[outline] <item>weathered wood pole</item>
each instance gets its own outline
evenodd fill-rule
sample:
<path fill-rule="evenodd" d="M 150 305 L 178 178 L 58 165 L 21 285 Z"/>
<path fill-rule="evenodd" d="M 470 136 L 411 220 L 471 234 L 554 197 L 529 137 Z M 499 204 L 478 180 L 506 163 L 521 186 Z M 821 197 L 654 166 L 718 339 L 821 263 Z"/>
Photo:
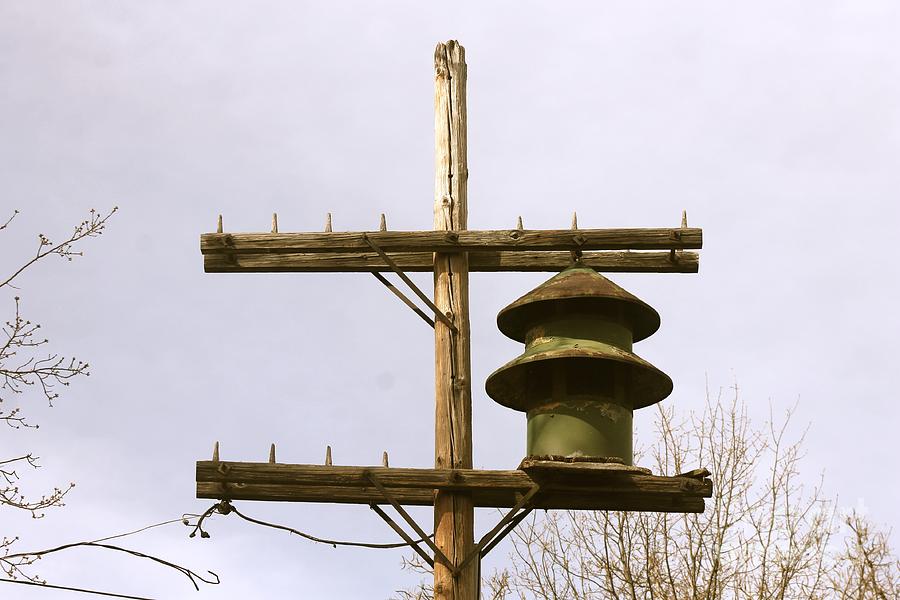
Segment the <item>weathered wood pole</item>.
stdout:
<path fill-rule="evenodd" d="M 436 253 L 434 257 L 434 302 L 453 322 L 457 329 L 455 334 L 445 323 L 435 320 L 435 379 L 436 385 L 435 468 L 472 469 L 472 431 L 470 333 L 468 297 L 468 257 L 466 253 Z M 467 229 L 467 177 L 466 68 L 464 48 L 455 41 L 437 44 L 435 52 L 435 182 L 434 230 L 457 231 Z M 437 491 L 434 503 L 435 543 L 454 565 L 460 565 L 474 547 L 474 512 L 472 498 L 468 494 L 450 491 Z M 455 577 L 451 567 L 436 559 L 434 570 L 434 600 L 477 600 L 479 593 L 479 560 L 472 560 Z"/>

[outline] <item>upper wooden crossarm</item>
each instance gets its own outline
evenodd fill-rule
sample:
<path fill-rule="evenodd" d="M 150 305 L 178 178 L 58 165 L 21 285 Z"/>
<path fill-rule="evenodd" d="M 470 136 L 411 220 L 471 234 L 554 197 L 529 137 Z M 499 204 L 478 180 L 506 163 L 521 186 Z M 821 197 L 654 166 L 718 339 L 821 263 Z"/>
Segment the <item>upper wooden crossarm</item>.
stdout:
<path fill-rule="evenodd" d="M 702 247 L 702 228 L 634 228 L 627 229 L 526 230 L 456 231 L 317 232 L 313 233 L 207 233 L 201 235 L 200 247 L 203 254 L 320 253 L 371 252 L 367 237 L 385 252 L 494 252 L 498 251 L 621 250 L 667 250 L 698 249 Z"/>

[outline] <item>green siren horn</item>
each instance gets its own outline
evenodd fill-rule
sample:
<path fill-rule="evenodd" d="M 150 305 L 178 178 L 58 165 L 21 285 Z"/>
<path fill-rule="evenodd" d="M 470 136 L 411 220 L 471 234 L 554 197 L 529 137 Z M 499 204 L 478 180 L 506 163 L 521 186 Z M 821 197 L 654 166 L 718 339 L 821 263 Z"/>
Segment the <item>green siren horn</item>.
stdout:
<path fill-rule="evenodd" d="M 488 376 L 485 390 L 496 402 L 527 414 L 527 453 L 529 457 L 545 456 L 620 461 L 632 465 L 632 411 L 658 402 L 671 394 L 673 384 L 668 376 L 632 352 L 633 343 L 647 338 L 659 328 L 661 318 L 653 308 L 590 268 L 577 264 L 560 273 L 503 309 L 498 316 L 498 327 L 506 336 L 526 344 L 524 353 Z"/>

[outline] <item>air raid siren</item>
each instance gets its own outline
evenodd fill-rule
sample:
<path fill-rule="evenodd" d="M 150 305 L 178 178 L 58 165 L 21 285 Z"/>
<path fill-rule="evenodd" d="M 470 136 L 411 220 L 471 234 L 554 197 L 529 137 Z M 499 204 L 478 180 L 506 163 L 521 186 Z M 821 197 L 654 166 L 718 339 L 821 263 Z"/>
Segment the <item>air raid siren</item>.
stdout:
<path fill-rule="evenodd" d="M 504 308 L 498 315 L 498 327 L 508 337 L 526 343 L 523 354 L 497 370 L 486 380 L 486 391 L 496 402 L 527 414 L 527 453 L 529 457 L 547 456 L 605 460 L 618 459 L 628 465 L 632 464 L 632 411 L 658 402 L 671 394 L 673 384 L 668 376 L 632 352 L 632 344 L 651 336 L 660 326 L 660 317 L 653 308 L 590 268 L 576 263 Z"/>

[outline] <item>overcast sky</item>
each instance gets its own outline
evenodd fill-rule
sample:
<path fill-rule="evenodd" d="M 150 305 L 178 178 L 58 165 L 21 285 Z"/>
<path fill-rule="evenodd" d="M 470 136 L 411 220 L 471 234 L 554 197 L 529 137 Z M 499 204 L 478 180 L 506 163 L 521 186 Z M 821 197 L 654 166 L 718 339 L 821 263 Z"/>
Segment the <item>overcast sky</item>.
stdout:
<path fill-rule="evenodd" d="M 469 228 L 511 228 L 521 213 L 528 228 L 565 228 L 576 209 L 581 227 L 676 226 L 683 208 L 705 238 L 700 275 L 629 275 L 612 277 L 662 313 L 662 329 L 635 350 L 673 377 L 676 391 L 665 402 L 685 413 L 702 405 L 707 384 L 714 391 L 737 382 L 758 423 L 797 404 L 795 434 L 809 424 L 803 478 L 813 485 L 824 471 L 826 491 L 846 507 L 863 506 L 875 521 L 900 527 L 900 485 L 892 473 L 898 450 L 898 272 L 900 109 L 900 7 L 891 1 L 506 3 L 0 1 L 0 209 L 22 213 L 0 239 L 3 271 L 31 253 L 38 232 L 59 239 L 92 208 L 121 207 L 103 236 L 84 245 L 84 259 L 40 265 L 19 282 L 24 315 L 41 323 L 55 350 L 89 360 L 94 373 L 72 385 L 51 411 L 36 398 L 28 407 L 41 430 L 2 433 L 0 456 L 33 449 L 46 467 L 26 480 L 32 487 L 77 481 L 66 507 L 37 522 L 0 511 L 0 533 L 24 535 L 20 550 L 117 533 L 209 506 L 194 498 L 194 466 L 220 440 L 224 460 L 264 460 L 273 441 L 281 462 L 320 462 L 329 443 L 337 464 L 376 464 L 386 448 L 393 466 L 431 466 L 433 458 L 433 332 L 369 275 L 204 275 L 198 243 L 222 212 L 226 231 L 265 231 L 275 210 L 283 231 L 319 230 L 330 210 L 336 230 L 374 229 L 383 211 L 392 229 L 432 228 L 432 55 L 435 42 L 457 38 L 466 48 L 469 67 Z M 78 550 L 41 561 L 39 572 L 52 582 L 170 598 L 384 598 L 418 578 L 400 570 L 401 552 L 332 549 L 219 516 L 210 523 L 211 540 L 192 539 L 177 525 L 129 539 L 128 545 L 219 573 L 223 584 L 195 593 L 178 574 L 138 561 Z M 495 328 L 496 311 L 550 275 L 474 274 L 471 279 L 475 465 L 484 468 L 513 468 L 524 455 L 525 417 L 493 403 L 482 390 L 486 375 L 522 351 Z M 394 534 L 364 506 L 245 504 L 247 511 L 318 535 L 391 542 Z M 51 598 L 57 593 L 5 586 L 2 597 Z M 639 437 L 653 438 L 646 413 L 636 419 Z M 508 547 L 498 547 L 484 569 L 502 564 Z M 497 517 L 488 510 L 478 523 L 484 532 Z M 12 315 L 11 295 L 2 296 L 0 309 Z"/>

